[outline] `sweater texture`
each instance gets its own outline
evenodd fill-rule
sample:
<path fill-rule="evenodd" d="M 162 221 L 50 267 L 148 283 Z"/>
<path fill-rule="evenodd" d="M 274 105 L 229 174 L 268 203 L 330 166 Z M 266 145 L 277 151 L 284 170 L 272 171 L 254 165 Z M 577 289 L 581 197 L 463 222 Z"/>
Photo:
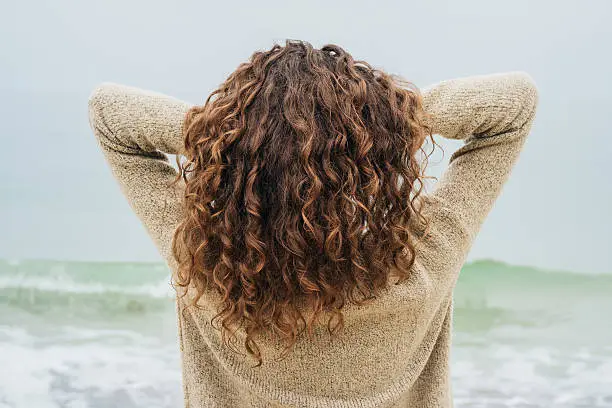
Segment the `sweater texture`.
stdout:
<path fill-rule="evenodd" d="M 453 407 L 449 363 L 452 335 L 453 291 L 461 268 L 481 225 L 492 208 L 520 154 L 535 117 L 539 96 L 533 78 L 521 70 L 445 80 L 422 89 L 425 110 L 431 115 L 429 121 L 434 133 L 447 138 L 463 140 L 463 144 L 451 155 L 448 167 L 430 192 L 422 196 L 424 213 L 431 221 L 428 234 L 417 244 L 415 264 L 408 280 L 384 290 L 374 301 L 362 306 L 350 304 L 344 306 L 344 330 L 335 338 L 331 338 L 324 324 L 315 328 L 312 340 L 304 334 L 284 360 L 276 361 L 284 347 L 281 342 L 266 335 L 256 337 L 264 361 L 262 367 L 252 368 L 256 361 L 247 354 L 239 355 L 225 348 L 219 331 L 211 326 L 210 321 L 217 311 L 218 295 L 211 294 L 203 299 L 205 307 L 177 314 L 185 407 L 317 407 L 344 408 Z M 183 154 L 183 120 L 191 104 L 163 94 L 114 83 L 101 83 L 89 97 L 89 122 L 99 146 L 123 193 L 172 272 L 176 271 L 176 262 L 171 255 L 171 239 L 182 214 L 183 181 L 170 188 L 177 173 L 167 155 Z M 245 336 L 240 330 L 237 335 L 241 345 Z M 186 300 L 176 299 L 178 309 Z"/>

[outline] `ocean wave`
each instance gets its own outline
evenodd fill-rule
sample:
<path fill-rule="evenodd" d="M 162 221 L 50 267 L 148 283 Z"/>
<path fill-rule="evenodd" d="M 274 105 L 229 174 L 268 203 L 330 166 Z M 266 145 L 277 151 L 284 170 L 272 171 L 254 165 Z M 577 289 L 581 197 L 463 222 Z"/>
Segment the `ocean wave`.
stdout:
<path fill-rule="evenodd" d="M 102 318 L 114 315 L 129 315 L 163 311 L 172 307 L 174 291 L 171 285 L 169 270 L 162 264 L 112 263 L 98 263 L 28 260 L 26 261 L 0 261 L 0 306 L 37 315 L 45 315 L 54 314 L 70 318 L 77 317 Z"/>
<path fill-rule="evenodd" d="M 0 291 L 31 291 L 50 292 L 70 294 L 108 294 L 112 293 L 129 295 L 144 296 L 155 298 L 167 298 L 172 297 L 174 290 L 170 283 L 170 278 L 164 279 L 154 283 L 147 283 L 140 286 L 123 286 L 112 284 L 97 282 L 86 282 L 88 283 L 76 282 L 69 278 L 58 278 L 51 276 L 47 277 L 20 275 L 22 276 L 0 276 Z"/>
<path fill-rule="evenodd" d="M 165 264 L 159 263 L 83 262 L 41 260 L 0 260 L 0 303 L 30 311 L 45 312 L 68 308 L 76 313 L 99 313 L 145 312 L 166 307 L 176 294 L 170 282 L 170 272 Z M 464 315 L 470 314 L 470 322 L 480 321 L 482 325 L 492 324 L 500 318 L 517 320 L 515 311 L 520 309 L 529 314 L 534 310 L 543 309 L 566 297 L 579 298 L 603 296 L 607 299 L 612 291 L 612 275 L 593 275 L 543 270 L 525 266 L 516 266 L 490 260 L 481 260 L 466 264 L 462 269 L 455 292 L 455 309 Z M 516 302 L 517 293 L 521 295 L 521 302 Z M 509 317 L 508 310 L 514 312 Z"/>

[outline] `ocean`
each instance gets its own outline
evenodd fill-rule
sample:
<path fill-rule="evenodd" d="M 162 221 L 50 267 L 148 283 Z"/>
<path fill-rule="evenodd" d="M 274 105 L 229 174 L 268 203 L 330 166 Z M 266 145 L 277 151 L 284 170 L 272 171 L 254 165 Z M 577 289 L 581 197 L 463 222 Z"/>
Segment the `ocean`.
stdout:
<path fill-rule="evenodd" d="M 174 306 L 167 267 L 160 263 L 100 263 L 39 260 L 0 260 L 0 407 L 38 408 L 177 407 L 182 405 L 180 366 Z M 484 260 L 465 264 L 456 289 L 452 361 L 453 394 L 456 407 L 612 407 L 612 318 L 612 275 L 595 275 L 543 270 Z"/>

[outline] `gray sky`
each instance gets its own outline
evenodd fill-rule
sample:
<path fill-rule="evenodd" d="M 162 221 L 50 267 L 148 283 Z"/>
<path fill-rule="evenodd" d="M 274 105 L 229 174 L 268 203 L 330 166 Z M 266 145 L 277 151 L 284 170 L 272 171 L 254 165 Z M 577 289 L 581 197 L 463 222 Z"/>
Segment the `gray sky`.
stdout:
<path fill-rule="evenodd" d="M 488 0 L 398 2 L 348 1 L 257 2 L 113 1 L 95 2 L 57 0 L 30 2 L 3 2 L 0 6 L 0 135 L 5 157 L 0 162 L 0 257 L 94 260 L 161 260 L 144 230 L 130 210 L 95 143 L 87 121 L 87 97 L 96 84 L 103 81 L 118 82 L 167 93 L 194 103 L 203 103 L 208 93 L 256 49 L 265 49 L 286 38 L 304 39 L 319 47 L 326 43 L 338 43 L 359 59 L 413 81 L 419 88 L 446 78 L 523 69 L 533 76 L 540 90 L 539 111 L 523 153 L 473 247 L 470 258 L 492 258 L 517 264 L 585 272 L 612 272 L 612 214 L 612 184 L 607 160 L 612 156 L 612 140 L 607 125 L 612 112 L 611 56 L 612 42 L 612 2 L 605 0 L 576 1 Z M 438 165 L 430 167 L 430 174 L 439 176 L 451 152 L 460 145 L 439 139 L 447 152 Z"/>

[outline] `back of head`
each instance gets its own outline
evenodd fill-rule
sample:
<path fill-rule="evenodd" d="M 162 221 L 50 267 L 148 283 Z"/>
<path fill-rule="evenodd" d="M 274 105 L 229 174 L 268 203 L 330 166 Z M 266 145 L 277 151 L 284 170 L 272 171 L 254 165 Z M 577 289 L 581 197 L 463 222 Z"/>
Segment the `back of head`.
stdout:
<path fill-rule="evenodd" d="M 253 336 L 263 330 L 271 330 L 294 344 L 300 327 L 311 327 L 314 318 L 306 324 L 296 306 L 301 299 L 317 313 L 324 311 L 333 311 L 342 327 L 341 309 L 346 300 L 360 304 L 355 292 L 368 300 L 387 284 L 391 270 L 406 279 L 414 260 L 414 242 L 407 225 L 409 219 L 421 216 L 415 202 L 421 190 L 424 165 L 416 159 L 426 137 L 431 135 L 425 126 L 420 94 L 411 84 L 373 68 L 365 62 L 355 60 L 339 46 L 327 45 L 317 50 L 304 41 L 287 41 L 284 46 L 275 45 L 268 51 L 254 53 L 248 62 L 241 64 L 202 105 L 192 108 L 185 121 L 186 162 L 179 165 L 185 183 L 185 215 L 174 236 L 173 250 L 179 264 L 177 284 L 195 287 L 199 296 L 208 290 L 216 290 L 224 299 L 219 315 L 225 332 L 242 321 L 247 335 L 246 350 L 260 358 Z"/>

